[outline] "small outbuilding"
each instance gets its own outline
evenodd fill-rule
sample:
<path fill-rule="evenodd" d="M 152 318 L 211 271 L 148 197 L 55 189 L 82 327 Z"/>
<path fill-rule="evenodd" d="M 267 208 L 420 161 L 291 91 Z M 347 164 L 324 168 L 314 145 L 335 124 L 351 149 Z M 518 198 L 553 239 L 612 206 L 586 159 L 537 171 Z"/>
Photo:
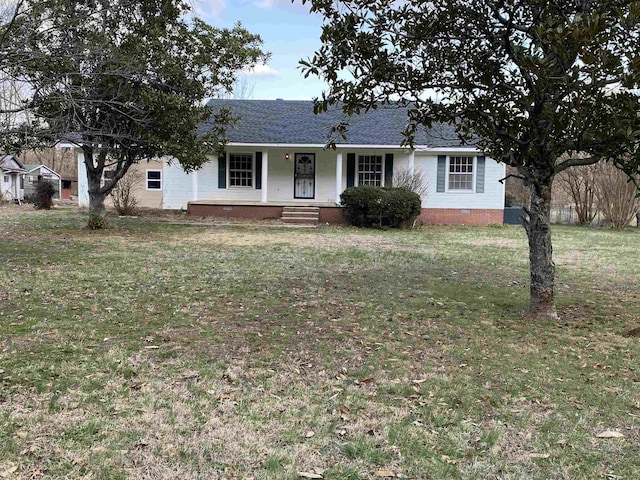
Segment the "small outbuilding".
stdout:
<path fill-rule="evenodd" d="M 8 155 L 0 154 L 0 198 L 9 201 L 19 202 L 23 200 L 24 196 L 21 183 L 25 170 L 24 165 L 13 155 Z"/>
<path fill-rule="evenodd" d="M 29 199 L 35 196 L 37 184 L 43 181 L 48 181 L 52 183 L 55 190 L 54 199 L 61 200 L 62 184 L 62 179 L 60 175 L 51 168 L 42 164 L 40 165 L 24 165 L 25 172 L 24 175 L 24 198 Z"/>

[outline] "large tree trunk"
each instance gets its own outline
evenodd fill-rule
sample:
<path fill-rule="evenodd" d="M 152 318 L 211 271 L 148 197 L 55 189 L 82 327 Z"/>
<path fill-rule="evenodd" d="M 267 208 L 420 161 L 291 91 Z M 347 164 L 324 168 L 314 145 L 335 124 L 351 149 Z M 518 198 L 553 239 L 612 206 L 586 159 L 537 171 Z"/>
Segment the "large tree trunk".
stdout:
<path fill-rule="evenodd" d="M 102 171 L 97 169 L 92 172 L 87 171 L 89 202 L 89 210 L 90 214 L 97 214 L 104 217 L 105 211 L 104 201 L 106 196 L 101 190 L 101 185 Z"/>
<path fill-rule="evenodd" d="M 551 195 L 551 180 L 542 184 L 531 184 L 531 198 L 529 212 L 529 219 L 524 224 L 528 237 L 530 256 L 530 312 L 533 316 L 558 319 L 554 298 L 554 287 L 555 267 L 552 257 L 552 249 L 550 215 Z"/>

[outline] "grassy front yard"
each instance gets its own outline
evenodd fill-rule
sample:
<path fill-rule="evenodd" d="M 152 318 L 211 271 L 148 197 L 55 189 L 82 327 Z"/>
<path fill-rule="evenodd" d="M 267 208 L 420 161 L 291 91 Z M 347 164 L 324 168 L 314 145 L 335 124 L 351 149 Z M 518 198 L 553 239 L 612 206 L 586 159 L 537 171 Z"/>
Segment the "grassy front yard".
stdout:
<path fill-rule="evenodd" d="M 0 478 L 74 478 L 278 479 L 311 478 L 340 479 L 381 478 L 470 479 L 635 479 L 640 471 L 640 339 L 623 335 L 640 324 L 640 233 L 554 227 L 559 305 L 564 324 L 529 322 L 521 316 L 528 303 L 528 252 L 522 228 L 429 227 L 418 231 L 364 231 L 323 227 L 314 231 L 247 227 L 178 226 L 144 219 L 112 219 L 113 228 L 100 233 L 80 229 L 86 219 L 70 209 L 46 212 L 0 207 Z M 619 433 L 620 438 L 598 438 L 606 431 Z"/>

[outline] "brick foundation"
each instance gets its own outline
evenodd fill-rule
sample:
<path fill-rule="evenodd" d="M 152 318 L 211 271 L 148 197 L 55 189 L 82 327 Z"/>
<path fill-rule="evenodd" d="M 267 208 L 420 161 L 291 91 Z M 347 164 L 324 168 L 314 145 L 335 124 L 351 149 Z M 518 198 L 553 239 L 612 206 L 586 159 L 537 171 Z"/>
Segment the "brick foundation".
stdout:
<path fill-rule="evenodd" d="M 503 224 L 503 209 L 423 209 L 418 219 L 418 224 L 471 225 Z M 188 208 L 189 215 L 199 217 L 219 217 L 264 220 L 275 219 L 281 219 L 283 206 L 267 205 L 220 205 L 201 203 L 189 203 Z M 319 224 L 327 224 L 339 225 L 346 224 L 341 207 L 320 207 L 319 218 Z"/>
<path fill-rule="evenodd" d="M 223 205 L 197 204 L 189 203 L 188 208 L 189 215 L 199 217 L 217 217 L 264 220 L 275 219 L 280 219 L 282 215 L 283 206 L 276 206 L 236 205 Z"/>

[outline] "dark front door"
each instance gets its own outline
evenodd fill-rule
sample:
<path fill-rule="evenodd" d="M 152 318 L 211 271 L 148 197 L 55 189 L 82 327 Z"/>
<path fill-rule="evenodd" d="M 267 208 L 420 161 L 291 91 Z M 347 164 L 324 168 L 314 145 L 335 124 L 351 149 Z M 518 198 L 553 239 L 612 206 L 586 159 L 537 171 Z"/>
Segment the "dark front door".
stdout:
<path fill-rule="evenodd" d="M 299 199 L 311 199 L 315 198 L 315 154 L 295 154 L 294 171 L 294 198 Z"/>

